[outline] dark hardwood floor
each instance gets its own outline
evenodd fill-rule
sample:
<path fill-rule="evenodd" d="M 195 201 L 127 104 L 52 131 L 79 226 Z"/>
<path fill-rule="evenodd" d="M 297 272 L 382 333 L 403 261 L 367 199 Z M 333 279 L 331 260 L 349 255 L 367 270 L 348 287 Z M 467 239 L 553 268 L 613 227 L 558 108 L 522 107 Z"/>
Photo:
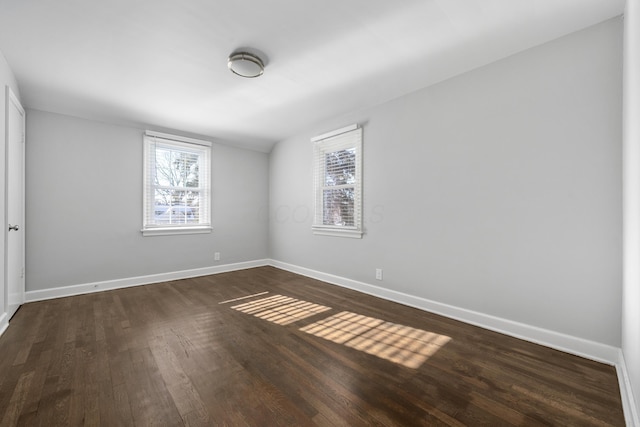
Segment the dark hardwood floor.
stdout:
<path fill-rule="evenodd" d="M 269 267 L 26 304 L 17 312 L 0 341 L 0 425 L 51 426 L 179 426 L 183 425 L 226 426 L 371 426 L 459 426 L 544 425 L 567 426 L 624 426 L 615 368 L 428 313 Z"/>

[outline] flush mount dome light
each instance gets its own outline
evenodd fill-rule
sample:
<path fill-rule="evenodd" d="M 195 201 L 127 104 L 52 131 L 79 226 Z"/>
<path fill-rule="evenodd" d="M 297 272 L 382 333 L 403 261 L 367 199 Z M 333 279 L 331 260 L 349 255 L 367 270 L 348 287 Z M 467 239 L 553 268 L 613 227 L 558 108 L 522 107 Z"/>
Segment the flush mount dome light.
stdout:
<path fill-rule="evenodd" d="M 264 65 L 262 60 L 255 55 L 245 52 L 239 52 L 231 55 L 228 60 L 228 66 L 231 71 L 237 75 L 248 78 L 254 78 L 262 75 L 264 71 Z"/>

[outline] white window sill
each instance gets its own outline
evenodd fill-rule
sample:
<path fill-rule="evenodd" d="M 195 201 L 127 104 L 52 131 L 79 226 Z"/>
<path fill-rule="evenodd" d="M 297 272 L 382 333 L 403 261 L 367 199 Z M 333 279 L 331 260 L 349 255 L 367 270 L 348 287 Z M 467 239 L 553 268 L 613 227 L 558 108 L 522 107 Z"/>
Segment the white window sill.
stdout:
<path fill-rule="evenodd" d="M 312 227 L 314 235 L 319 235 L 339 237 L 355 238 L 362 239 L 363 231 L 353 228 L 324 227 L 316 226 Z"/>
<path fill-rule="evenodd" d="M 209 226 L 204 227 L 171 227 L 155 228 L 141 229 L 142 233 L 144 237 L 151 236 L 181 235 L 194 234 L 204 234 L 211 233 L 213 229 Z"/>

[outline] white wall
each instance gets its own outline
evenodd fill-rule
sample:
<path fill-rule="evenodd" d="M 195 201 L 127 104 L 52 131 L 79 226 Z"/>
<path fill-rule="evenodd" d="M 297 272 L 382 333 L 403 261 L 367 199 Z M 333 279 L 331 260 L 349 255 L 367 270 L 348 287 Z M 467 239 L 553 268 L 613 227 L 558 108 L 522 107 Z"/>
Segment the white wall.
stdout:
<path fill-rule="evenodd" d="M 0 224 L 6 224 L 5 209 L 5 154 L 6 136 L 5 130 L 6 110 L 5 89 L 8 85 L 19 99 L 19 92 L 17 83 L 14 75 L 2 52 L 0 52 L 0 155 Z M 0 333 L 6 328 L 8 319 L 6 317 L 6 293 L 7 285 L 5 281 L 5 241 L 6 233 L 0 232 L 0 281 L 2 285 L 0 292 Z"/>
<path fill-rule="evenodd" d="M 276 145 L 270 156 L 270 257 L 279 261 L 529 325 L 612 346 L 620 347 L 621 273 L 621 117 L 622 19 L 614 19 L 473 71 L 383 105 L 322 123 Z M 310 137 L 357 121 L 364 126 L 364 219 L 367 232 L 362 240 L 312 235 L 311 228 L 313 206 Z M 375 268 L 384 268 L 384 282 L 374 279 Z"/>
<path fill-rule="evenodd" d="M 624 278 L 622 312 L 622 349 L 627 370 L 630 391 L 628 395 L 635 396 L 635 401 L 629 405 L 635 405 L 636 423 L 640 422 L 640 266 L 640 158 L 640 102 L 640 0 L 627 0 L 625 18 L 624 117 Z"/>
<path fill-rule="evenodd" d="M 112 125 L 34 110 L 27 110 L 26 201 L 27 241 L 26 289 L 30 291 L 193 269 L 267 258 L 268 155 L 215 143 L 213 147 L 213 234 L 142 237 L 142 129 Z M 214 262 L 215 251 L 221 252 L 221 261 Z"/>

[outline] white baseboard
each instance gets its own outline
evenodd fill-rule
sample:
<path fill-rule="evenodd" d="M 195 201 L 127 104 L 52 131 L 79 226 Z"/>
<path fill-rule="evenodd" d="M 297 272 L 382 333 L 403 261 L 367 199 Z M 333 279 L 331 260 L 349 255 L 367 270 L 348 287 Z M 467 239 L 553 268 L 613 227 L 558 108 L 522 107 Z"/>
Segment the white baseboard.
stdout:
<path fill-rule="evenodd" d="M 541 328 L 478 312 L 449 305 L 357 281 L 274 260 L 271 260 L 271 265 L 278 268 L 378 297 L 437 314 L 497 332 L 596 361 L 614 365 L 618 364 L 619 348 Z"/>
<path fill-rule="evenodd" d="M 172 272 L 67 286 L 25 292 L 25 302 L 31 302 L 149 284 L 222 273 L 268 265 L 347 288 L 461 321 L 501 333 L 597 361 L 614 365 L 618 365 L 620 349 L 603 344 L 545 329 L 449 305 L 334 275 L 274 260 L 264 259 L 259 260 Z M 0 333 L 5 329 L 8 322 L 4 317 L 0 317 Z"/>
<path fill-rule="evenodd" d="M 59 287 L 42 290 L 29 291 L 25 293 L 25 302 L 31 302 L 103 291 L 169 281 L 222 273 L 269 265 L 269 260 L 256 260 L 250 261 L 195 269 L 172 272 L 105 281 Z"/>
<path fill-rule="evenodd" d="M 8 327 L 9 323 L 8 322 L 8 317 L 6 312 L 5 312 L 0 315 L 0 337 L 5 332 Z"/>
<path fill-rule="evenodd" d="M 626 425 L 630 427 L 640 427 L 640 415 L 634 399 L 634 395 L 632 390 L 631 383 L 628 373 L 624 356 L 622 350 L 619 350 L 618 355 L 618 360 L 616 367 L 620 389 L 623 408 L 625 416 Z"/>

